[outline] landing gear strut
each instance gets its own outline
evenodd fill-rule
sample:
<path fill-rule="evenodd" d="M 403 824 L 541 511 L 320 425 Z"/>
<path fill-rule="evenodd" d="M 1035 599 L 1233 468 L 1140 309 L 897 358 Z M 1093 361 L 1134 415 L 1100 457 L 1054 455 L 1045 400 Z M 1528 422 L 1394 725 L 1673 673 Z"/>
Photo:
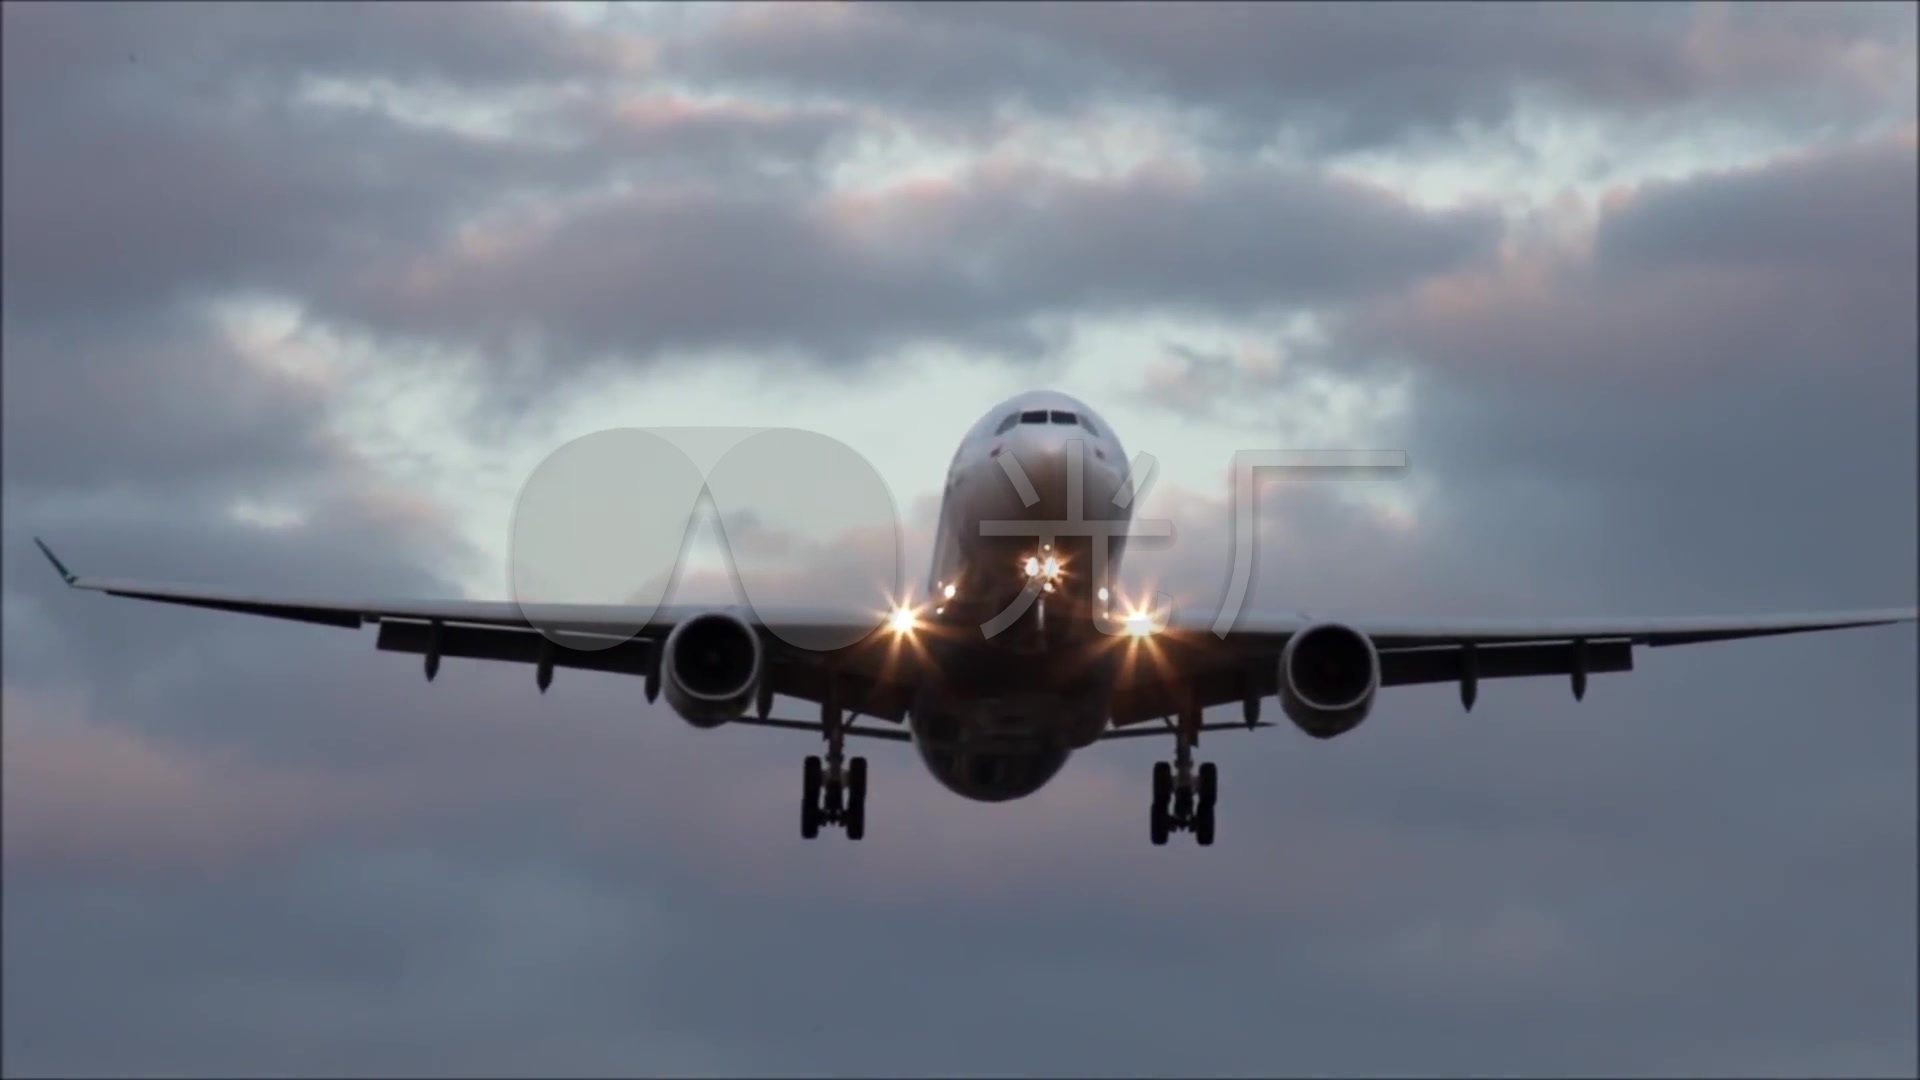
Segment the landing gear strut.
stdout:
<path fill-rule="evenodd" d="M 807 756 L 803 769 L 803 795 L 801 811 L 801 833 L 805 839 L 815 839 L 822 823 L 842 826 L 848 839 L 858 841 L 864 837 L 867 764 L 865 757 L 846 758 L 844 752 L 844 719 L 834 695 L 830 693 L 822 708 L 822 726 L 828 746 L 824 760 L 818 755 Z"/>
<path fill-rule="evenodd" d="M 1155 846 L 1165 845 L 1171 831 L 1191 831 L 1201 846 L 1212 846 L 1215 832 L 1215 807 L 1218 784 L 1216 766 L 1210 762 L 1194 766 L 1192 751 L 1198 742 L 1200 723 L 1199 710 L 1183 709 L 1175 730 L 1176 746 L 1174 762 L 1156 762 L 1152 776 L 1152 803 L 1150 817 L 1150 837 Z"/>

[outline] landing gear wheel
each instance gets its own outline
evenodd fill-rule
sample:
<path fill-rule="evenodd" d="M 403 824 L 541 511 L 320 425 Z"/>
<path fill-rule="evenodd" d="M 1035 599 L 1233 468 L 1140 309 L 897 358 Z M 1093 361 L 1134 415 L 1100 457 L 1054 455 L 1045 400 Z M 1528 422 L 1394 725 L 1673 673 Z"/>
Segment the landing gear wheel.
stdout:
<path fill-rule="evenodd" d="M 810 819 L 803 818 L 803 834 L 810 839 L 817 835 L 818 825 L 822 822 L 842 827 L 850 840 L 859 840 L 864 836 L 866 780 L 866 761 L 858 756 L 848 760 L 844 755 L 846 728 L 836 689 L 837 679 L 830 667 L 827 676 L 827 691 L 821 702 L 821 728 L 827 743 L 825 761 L 815 755 L 806 758 L 809 805 L 815 808 Z"/>
<path fill-rule="evenodd" d="M 854 757 L 848 762 L 847 785 L 847 804 L 843 819 L 843 824 L 848 840 L 860 841 L 864 835 L 867 769 L 864 757 Z"/>
<path fill-rule="evenodd" d="M 1214 809 L 1211 805 L 1203 804 L 1193 819 L 1191 826 L 1196 842 L 1201 846 L 1212 846 L 1214 839 L 1215 824 Z"/>
<path fill-rule="evenodd" d="M 1202 812 L 1210 812 L 1216 803 L 1218 782 L 1216 765 L 1210 761 L 1199 766 L 1197 782 L 1199 807 Z"/>
<path fill-rule="evenodd" d="M 801 830 L 803 838 L 812 839 L 817 836 L 822 817 L 820 800 L 822 781 L 822 762 L 818 756 L 810 756 L 805 759 L 803 770 L 803 799 L 801 811 Z"/>
<path fill-rule="evenodd" d="M 867 763 L 864 757 L 852 757 L 848 763 L 847 778 L 848 808 L 863 807 L 867 788 Z"/>
<path fill-rule="evenodd" d="M 1171 826 L 1169 807 L 1172 797 L 1172 769 L 1168 762 L 1156 762 L 1152 771 L 1152 801 L 1150 811 L 1150 841 L 1156 846 L 1163 846 L 1167 841 Z"/>

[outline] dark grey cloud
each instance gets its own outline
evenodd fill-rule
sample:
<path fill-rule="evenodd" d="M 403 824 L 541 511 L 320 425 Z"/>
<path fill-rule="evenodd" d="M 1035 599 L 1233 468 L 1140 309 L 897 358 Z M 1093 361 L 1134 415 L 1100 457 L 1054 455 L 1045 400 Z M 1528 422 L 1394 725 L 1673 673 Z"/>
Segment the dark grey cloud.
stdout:
<path fill-rule="evenodd" d="M 1911 133 L 1639 193 L 1602 214 L 1590 256 L 1553 247 L 1429 285 L 1354 320 L 1355 348 L 1410 357 L 1428 385 L 1419 423 L 1459 476 L 1504 477 L 1516 497 L 1533 481 L 1591 501 L 1593 515 L 1548 519 L 1572 531 L 1606 529 L 1613 544 L 1594 552 L 1596 576 L 1629 573 L 1627 533 L 1637 533 L 1655 559 L 1661 542 L 1688 541 L 1764 559 L 1784 576 L 1749 586 L 1787 606 L 1816 597 L 1799 567 L 1817 557 L 1862 598 L 1881 580 L 1913 590 L 1915 337 L 1914 152 Z M 1696 575 L 1729 575 L 1732 563 L 1701 565 Z M 1861 499 L 1866 491 L 1899 492 L 1894 498 Z"/>
<path fill-rule="evenodd" d="M 1912 279 L 1916 257 L 1916 213 L 1912 197 L 1920 178 L 1914 131 L 1911 127 L 1891 136 L 1789 155 L 1785 160 L 1688 179 L 1650 184 L 1604 215 L 1596 239 L 1595 259 L 1600 273 L 1620 280 L 1653 271 L 1702 266 L 1723 268 L 1776 267 L 1813 279 L 1823 273 L 1844 273 L 1853 287 L 1870 286 L 1880 276 L 1891 290 Z M 1876 294 L 1868 299 L 1889 323 L 1895 311 Z"/>
<path fill-rule="evenodd" d="M 451 249 L 366 277 L 336 311 L 383 328 L 507 349 L 515 339 L 535 341 L 549 356 L 647 355 L 717 346 L 801 352 L 826 362 L 865 359 L 915 340 L 1000 345 L 1030 341 L 1036 316 L 1151 310 L 1237 314 L 1344 302 L 1465 261 L 1491 247 L 1498 223 L 1477 211 L 1425 214 L 1388 195 L 1309 174 L 1256 172 L 1202 179 L 1148 169 L 1112 181 L 1081 181 L 1039 170 L 1016 169 L 809 203 L 670 188 L 608 200 L 552 226 L 505 227 L 498 245 L 473 253 Z"/>
<path fill-rule="evenodd" d="M 863 120 L 850 109 L 826 106 L 760 107 L 741 102 L 705 101 L 669 94 L 634 93 L 587 105 L 575 101 L 552 109 L 541 118 L 574 131 L 595 156 L 604 158 L 608 173 L 657 183 L 666 182 L 711 187 L 718 181 L 749 189 L 774 188 L 787 195 L 819 188 L 822 163 L 831 152 L 843 149 L 864 130 Z"/>
<path fill-rule="evenodd" d="M 407 125 L 379 112 L 296 105 L 297 84 L 283 74 L 264 86 L 249 81 L 242 63 L 257 54 L 219 34 L 228 21 L 267 27 L 259 12 L 157 8 L 159 23 L 201 29 L 211 38 L 191 80 L 81 43 L 101 41 L 104 25 L 136 33 L 110 10 L 24 7 L 7 13 L 5 170 L 7 307 L 10 314 L 41 319 L 205 297 L 223 290 L 297 290 L 314 279 L 349 272 L 355 261 L 386 247 L 426 244 L 482 198 L 496 198 L 536 179 L 559 180 L 540 153 Z M 73 53 L 57 65 L 33 58 Z"/>
<path fill-rule="evenodd" d="M 924 116 L 987 109 L 1003 101 L 1024 100 L 1063 109 L 1085 100 L 1085 80 L 1098 71 L 1087 57 L 1039 37 L 1008 34 L 1003 27 L 942 12 L 943 19 L 925 17 L 937 9 L 894 5 L 840 6 L 803 14 L 774 5 L 743 5 L 680 28 L 660 41 L 661 68 L 687 78 L 745 84 L 803 96 L 840 96 L 859 101 L 880 101 Z"/>
<path fill-rule="evenodd" d="M 821 192 L 821 167 L 867 123 L 850 107 L 717 105 L 642 84 L 527 107 L 519 135 L 495 137 L 421 125 L 391 111 L 312 102 L 290 75 L 258 76 L 261 51 L 298 50 L 302 71 L 342 80 L 366 74 L 394 43 L 367 52 L 335 20 L 318 36 L 242 14 L 230 27 L 214 8 L 170 13 L 155 34 L 208 22 L 193 80 L 80 45 L 102 35 L 97 15 L 64 16 L 56 9 L 19 15 L 7 38 L 11 53 L 67 52 L 95 78 L 70 95 L 68 65 L 9 66 L 6 172 L 8 309 L 23 321 L 74 320 L 97 332 L 99 310 L 160 309 L 238 290 L 294 297 L 316 317 L 410 340 L 480 344 L 504 367 L 612 356 L 648 360 L 667 350 L 756 349 L 771 359 L 866 360 L 910 342 L 956 342 L 1030 355 L 1045 343 L 1036 318 L 1146 307 L 1222 311 L 1333 302 L 1396 285 L 1486 249 L 1497 222 L 1472 212 L 1425 214 L 1389 196 L 1301 171 L 1185 176 L 1152 167 L 1113 181 L 1086 181 L 1034 169 L 984 170 L 940 186 L 910 186 L 861 197 Z M 433 40 L 422 71 L 481 76 L 487 34 L 511 34 L 507 26 Z M 479 108 L 545 69 L 536 56 L 475 91 Z M 430 17 L 404 8 L 396 42 Z M 585 198 L 622 181 L 633 193 Z"/>
<path fill-rule="evenodd" d="M 1416 131 L 1447 133 L 1461 126 L 1496 127 L 1510 118 L 1522 94 L 1533 90 L 1585 109 L 1636 116 L 1709 103 L 1808 125 L 1858 113 L 1863 103 L 1900 108 L 1914 35 L 1911 12 L 1867 5 L 1704 6 L 1649 4 L 1618 14 L 1555 5 L 1518 11 L 1499 4 L 1282 5 L 1255 3 L 1117 5 L 971 3 L 872 5 L 830 10 L 761 6 L 708 20 L 666 42 L 661 63 L 686 75 L 805 93 L 884 101 L 936 118 L 979 124 L 1009 104 L 1065 112 L 1118 98 L 1158 99 L 1227 121 L 1230 138 L 1260 138 L 1285 130 L 1332 147 L 1379 146 Z"/>
<path fill-rule="evenodd" d="M 243 9 L 215 3 L 106 3 L 75 6 L 27 2 L 8 9 L 6 27 L 22 47 L 8 50 L 9 76 L 50 96 L 73 93 L 114 93 L 158 75 L 174 87 L 208 91 L 227 80 L 242 79 L 284 85 L 309 76 L 380 79 L 409 83 L 440 83 L 463 89 L 529 86 L 543 82 L 600 79 L 619 69 L 622 55 L 606 39 L 580 32 L 536 5 L 507 3 L 460 9 L 427 2 L 285 3 L 270 9 Z M 37 92 L 20 104 L 46 104 Z"/>
<path fill-rule="evenodd" d="M 129 311 L 102 308 L 100 323 L 90 326 L 17 320 L 5 332 L 4 473 L 10 495 L 112 490 L 137 499 L 163 485 L 169 498 L 232 497 L 236 491 L 259 491 L 326 449 L 326 398 L 320 388 L 260 371 L 207 323 L 178 313 Z"/>
<path fill-rule="evenodd" d="M 410 76 L 481 80 L 467 100 L 474 109 L 507 108 L 500 97 L 528 78 L 545 77 L 547 90 L 565 89 L 561 77 L 600 73 L 560 39 L 525 34 L 522 22 L 557 28 L 559 19 L 503 4 L 464 15 L 438 5 L 394 4 L 348 10 L 293 8 L 289 19 L 224 7 L 100 9 L 22 6 L 8 9 L 5 158 L 7 311 L 12 320 L 99 322 L 99 312 L 145 311 L 233 292 L 331 295 L 352 290 L 368 267 L 428 252 L 495 206 L 557 199 L 672 163 L 711 186 L 719 175 L 750 175 L 766 163 L 806 163 L 848 124 L 840 113 L 819 109 L 788 116 L 609 89 L 526 107 L 531 133 L 493 137 L 415 122 L 378 107 L 319 102 L 303 96 L 302 75 L 343 80 L 376 76 L 397 56 L 416 55 Z M 152 44 L 162 59 L 129 61 L 100 43 L 120 37 Z M 515 63 L 492 63 L 498 43 L 518 40 Z M 444 35 L 433 28 L 449 12 L 455 16 Z M 176 45 L 192 55 L 167 65 Z"/>
<path fill-rule="evenodd" d="M 1316 375 L 1402 374 L 1415 388 L 1408 450 L 1456 497 L 1479 490 L 1487 500 L 1536 502 L 1553 546 L 1582 553 L 1565 572 L 1626 579 L 1645 557 L 1666 565 L 1662 544 L 1686 538 L 1795 569 L 1819 550 L 1864 598 L 1885 580 L 1912 586 L 1915 390 L 1915 149 L 1911 130 L 1608 197 L 1591 232 L 1554 219 L 1516 234 L 1497 257 L 1335 316 L 1330 343 L 1277 351 L 1287 362 L 1261 371 L 1172 342 L 1167 377 L 1179 373 L 1189 409 L 1239 423 Z M 1747 583 L 1783 606 L 1816 601 L 1808 578 L 1776 575 Z M 1683 575 L 1645 598 L 1671 600 L 1701 585 Z M 1720 560 L 1690 572 L 1724 576 L 1737 564 Z M 1859 491 L 1903 492 L 1893 500 L 1860 500 Z M 1611 542 L 1597 549 L 1585 536 L 1603 531 Z"/>

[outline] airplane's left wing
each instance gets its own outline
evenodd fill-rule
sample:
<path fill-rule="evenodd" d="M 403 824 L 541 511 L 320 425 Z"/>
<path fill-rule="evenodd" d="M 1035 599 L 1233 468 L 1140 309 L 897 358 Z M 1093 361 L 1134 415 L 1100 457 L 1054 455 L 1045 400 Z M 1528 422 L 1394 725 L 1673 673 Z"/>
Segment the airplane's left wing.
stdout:
<path fill-rule="evenodd" d="M 641 675 L 657 685 L 659 645 L 678 623 L 714 607 L 672 604 L 643 609 L 620 605 L 553 604 L 427 599 L 326 599 L 261 595 L 213 587 L 82 576 L 74 573 L 37 537 L 35 543 L 70 587 L 121 597 L 353 629 L 378 625 L 377 649 L 423 655 L 429 679 L 445 657 L 532 664 L 544 691 L 556 667 Z M 825 698 L 825 670 L 832 663 L 842 705 L 861 715 L 897 722 L 904 717 L 907 692 L 916 678 L 913 652 L 901 649 L 884 631 L 884 615 L 787 608 L 758 608 L 734 612 L 768 633 L 771 692 L 817 702 Z M 788 642 L 826 639 L 855 642 L 842 649 L 820 651 L 784 645 Z"/>
<path fill-rule="evenodd" d="M 1176 715 L 1183 700 L 1198 708 L 1257 700 L 1279 692 L 1280 658 L 1290 639 L 1310 628 L 1332 624 L 1347 627 L 1366 637 L 1378 654 L 1380 687 L 1457 682 L 1465 705 L 1471 707 L 1479 680 L 1540 676 L 1568 676 L 1577 696 L 1583 695 L 1588 675 L 1632 671 L 1635 647 L 1661 647 L 1914 622 L 1920 611 L 1908 607 L 1744 616 L 1585 618 L 1540 620 L 1488 619 L 1337 618 L 1300 613 L 1248 613 L 1218 633 L 1214 616 L 1180 611 L 1164 617 L 1149 636 L 1152 644 L 1139 663 L 1128 666 L 1114 706 L 1114 724 L 1121 726 Z"/>

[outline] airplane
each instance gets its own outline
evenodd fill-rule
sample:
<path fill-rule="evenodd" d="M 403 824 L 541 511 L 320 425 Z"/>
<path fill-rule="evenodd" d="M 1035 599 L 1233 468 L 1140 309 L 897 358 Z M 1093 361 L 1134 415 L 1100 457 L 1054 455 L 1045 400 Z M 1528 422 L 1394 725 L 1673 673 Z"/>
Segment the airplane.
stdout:
<path fill-rule="evenodd" d="M 1179 831 L 1212 846 L 1220 781 L 1215 763 L 1193 761 L 1203 732 L 1278 726 L 1260 715 L 1270 697 L 1293 727 L 1319 741 L 1350 733 L 1371 715 L 1380 689 L 1455 682 L 1463 707 L 1471 711 L 1481 679 L 1561 676 L 1582 700 L 1590 675 L 1631 671 L 1634 649 L 1913 622 L 1916 608 L 1732 617 L 1593 618 L 1548 620 L 1368 619 L 1245 610 L 1223 631 L 1207 613 L 1125 605 L 1116 579 L 1131 520 L 1134 479 L 1112 425 L 1075 397 L 1035 390 L 993 407 L 966 432 L 948 470 L 925 602 L 878 613 L 662 604 L 645 616 L 617 605 L 546 605 L 536 619 L 518 602 L 377 599 L 343 602 L 74 575 L 38 537 L 36 543 L 69 587 L 125 597 L 350 628 L 377 625 L 376 649 L 423 656 L 428 681 L 446 656 L 529 664 L 544 694 L 558 666 L 640 676 L 649 703 L 662 693 L 677 716 L 701 730 L 736 725 L 813 731 L 826 748 L 804 759 L 799 828 L 808 840 L 829 824 L 854 841 L 866 835 L 867 762 L 844 751 L 849 737 L 910 742 L 939 784 L 970 801 L 1006 802 L 1031 796 L 1053 780 L 1074 752 L 1106 740 L 1143 736 L 1170 737 L 1173 756 L 1152 766 L 1148 837 L 1157 846 Z M 771 716 L 776 695 L 818 705 L 818 721 Z M 847 646 L 816 651 L 790 644 L 810 633 L 840 634 Z M 1241 704 L 1240 721 L 1202 722 L 1205 709 Z"/>

